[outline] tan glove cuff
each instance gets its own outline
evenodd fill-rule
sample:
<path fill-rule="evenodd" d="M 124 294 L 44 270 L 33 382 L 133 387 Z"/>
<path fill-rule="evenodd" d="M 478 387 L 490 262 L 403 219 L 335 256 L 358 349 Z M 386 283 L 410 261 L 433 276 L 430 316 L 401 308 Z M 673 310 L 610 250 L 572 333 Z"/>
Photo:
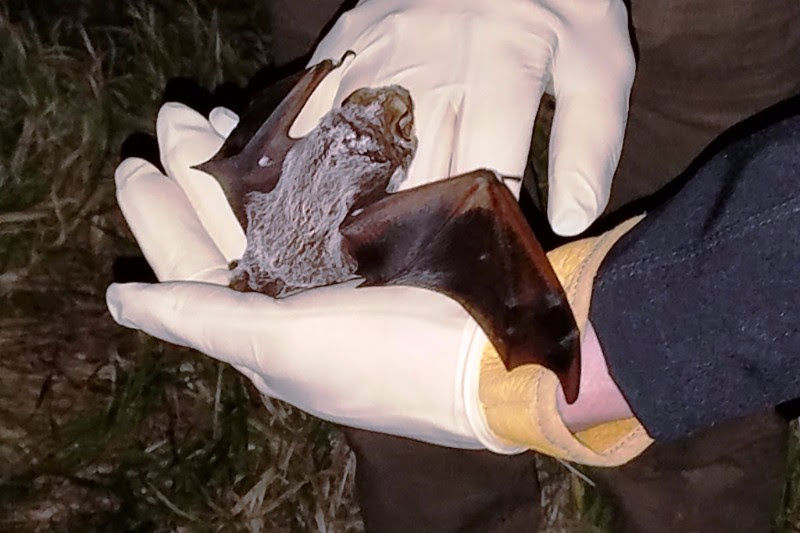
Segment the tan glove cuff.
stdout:
<path fill-rule="evenodd" d="M 615 466 L 626 463 L 638 455 L 651 444 L 652 440 L 638 421 L 633 418 L 602 424 L 576 434 L 571 433 L 562 421 L 556 407 L 557 378 L 552 372 L 538 365 L 525 365 L 508 372 L 491 344 L 486 342 L 482 356 L 479 381 L 479 398 L 486 423 L 498 439 L 498 446 L 523 445 L 545 454 L 583 464 L 598 466 Z M 578 325 L 582 330 L 587 321 L 594 277 L 603 259 L 616 241 L 634 226 L 642 217 L 627 221 L 601 236 L 573 242 L 550 252 L 548 257 L 566 293 Z"/>

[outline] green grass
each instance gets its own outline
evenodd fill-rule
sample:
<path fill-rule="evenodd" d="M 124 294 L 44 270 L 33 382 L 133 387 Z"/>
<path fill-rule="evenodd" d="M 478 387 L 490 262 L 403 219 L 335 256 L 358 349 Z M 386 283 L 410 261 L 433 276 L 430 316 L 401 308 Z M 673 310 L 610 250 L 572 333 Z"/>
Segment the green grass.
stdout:
<path fill-rule="evenodd" d="M 139 252 L 116 206 L 112 176 L 123 140 L 136 130 L 153 134 L 154 120 L 167 81 L 177 77 L 191 78 L 210 91 L 225 81 L 242 85 L 270 60 L 266 7 L 250 2 L 120 3 L 86 0 L 74 3 L 34 3 L 35 11 L 23 11 L 21 1 L 0 13 L 0 353 L 0 530 L 62 529 L 171 530 L 184 525 L 192 530 L 357 530 L 362 527 L 352 493 L 353 459 L 337 430 L 286 405 L 262 400 L 235 371 L 202 355 L 159 342 L 113 324 L 103 306 L 114 258 Z"/>
<path fill-rule="evenodd" d="M 173 530 L 183 527 L 191 531 L 360 530 L 362 526 L 353 494 L 354 458 L 336 429 L 282 403 L 262 399 L 235 371 L 211 359 L 116 326 L 105 311 L 104 294 L 116 257 L 140 253 L 116 205 L 112 175 L 123 140 L 136 130 L 153 134 L 155 116 L 167 81 L 179 77 L 193 79 L 210 91 L 226 81 L 241 85 L 271 60 L 267 2 L 197 0 L 193 2 L 152 1 L 132 3 L 95 0 L 26 2 L 15 0 L 0 9 L 0 381 L 0 530 Z M 606 531 L 610 522 L 609 509 L 596 492 L 553 460 L 539 459 L 547 530 Z M 800 448 L 797 437 L 792 442 L 787 491 L 779 526 L 788 531 L 800 530 Z M 540 170 L 547 167 L 544 151 L 534 159 Z M 540 127 L 535 136 L 540 141 L 548 132 Z"/>

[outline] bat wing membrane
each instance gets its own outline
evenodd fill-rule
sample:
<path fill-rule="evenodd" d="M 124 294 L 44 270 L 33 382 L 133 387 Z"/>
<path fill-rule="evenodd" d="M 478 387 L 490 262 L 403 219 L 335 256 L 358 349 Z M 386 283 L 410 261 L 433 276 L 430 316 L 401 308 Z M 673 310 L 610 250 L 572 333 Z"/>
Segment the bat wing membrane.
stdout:
<path fill-rule="evenodd" d="M 560 378 L 568 403 L 577 399 L 580 372 L 579 333 L 563 290 L 543 250 L 530 229 L 515 199 L 492 171 L 480 170 L 389 195 L 346 219 L 340 227 L 349 253 L 358 263 L 357 274 L 365 278 L 364 285 L 408 285 L 438 291 L 458 301 L 484 330 L 509 370 L 528 363 L 539 364 L 553 371 Z"/>

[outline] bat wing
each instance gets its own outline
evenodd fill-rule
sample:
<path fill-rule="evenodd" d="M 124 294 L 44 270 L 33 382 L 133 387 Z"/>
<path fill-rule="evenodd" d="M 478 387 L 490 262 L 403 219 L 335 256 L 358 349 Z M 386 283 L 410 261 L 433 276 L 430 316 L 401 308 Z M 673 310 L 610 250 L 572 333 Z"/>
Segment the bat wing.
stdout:
<path fill-rule="evenodd" d="M 509 370 L 528 363 L 537 363 L 553 371 L 561 381 L 568 403 L 577 399 L 580 373 L 579 333 L 565 294 L 544 252 L 531 231 L 514 198 L 493 172 L 481 170 L 392 194 L 345 219 L 340 228 L 348 251 L 358 264 L 357 274 L 367 279 L 362 285 L 409 285 L 438 291 L 458 301 L 484 330 Z"/>
<path fill-rule="evenodd" d="M 325 77 L 342 63 L 326 60 L 307 69 L 287 95 L 267 119 L 263 121 L 265 104 L 257 99 L 214 157 L 196 167 L 214 176 L 220 184 L 242 228 L 246 228 L 245 195 L 251 191 L 269 192 L 276 186 L 280 176 L 284 159 L 291 148 L 298 140 L 290 137 L 289 130 L 311 95 Z M 249 137 L 242 149 L 243 136 Z M 341 61 L 352 53 L 348 51 Z M 264 98 L 272 98 L 271 94 Z"/>

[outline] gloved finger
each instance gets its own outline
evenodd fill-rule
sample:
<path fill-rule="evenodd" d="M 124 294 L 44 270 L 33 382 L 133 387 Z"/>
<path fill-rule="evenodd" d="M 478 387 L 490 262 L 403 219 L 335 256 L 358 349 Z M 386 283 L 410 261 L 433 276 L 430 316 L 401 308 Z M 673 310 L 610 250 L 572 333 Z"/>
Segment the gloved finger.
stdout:
<path fill-rule="evenodd" d="M 333 365 L 330 372 L 336 372 L 336 362 L 325 359 L 348 356 L 354 366 L 372 366 L 388 359 L 385 353 L 375 354 L 377 346 L 385 351 L 400 348 L 408 351 L 408 332 L 414 331 L 414 344 L 426 347 L 426 353 L 441 353 L 437 349 L 457 350 L 468 315 L 455 301 L 433 291 L 404 287 L 383 287 L 352 290 L 357 281 L 308 291 L 278 301 L 258 293 L 242 293 L 223 287 L 203 283 L 179 282 L 152 284 L 132 283 L 111 285 L 106 294 L 107 303 L 113 317 L 120 325 L 138 329 L 166 341 L 193 348 L 226 362 L 247 367 L 264 375 L 301 378 L 310 372 L 306 365 Z"/>
<path fill-rule="evenodd" d="M 167 103 L 160 109 L 157 120 L 157 135 L 161 156 L 161 160 L 168 176 L 177 182 L 190 202 L 203 226 L 224 257 L 227 262 L 241 257 L 246 245 L 245 235 L 216 179 L 208 174 L 191 167 L 210 159 L 222 146 L 224 139 L 211 125 L 208 120 L 192 109 L 180 103 Z"/>
<path fill-rule="evenodd" d="M 220 136 L 226 139 L 238 124 L 239 120 L 239 116 L 228 108 L 220 106 L 211 110 L 208 120 L 211 125 Z"/>
<path fill-rule="evenodd" d="M 521 178 L 520 180 L 506 182 L 515 197 L 519 196 L 528 156 L 536 111 L 547 80 L 543 76 L 524 79 L 501 86 L 487 87 L 481 92 L 479 101 L 466 102 L 459 117 L 452 151 L 451 174 L 458 174 L 486 166 L 506 176 Z"/>
<path fill-rule="evenodd" d="M 202 351 L 243 371 L 263 393 L 289 402 L 317 416 L 340 423 L 452 445 L 476 447 L 472 427 L 463 410 L 466 395 L 476 395 L 474 387 L 464 390 L 468 345 L 477 326 L 457 303 L 433 291 L 402 287 L 383 287 L 354 290 L 352 283 L 318 289 L 276 301 L 257 293 L 244 293 L 206 284 L 174 282 L 170 283 L 112 285 L 107 292 L 107 303 L 115 320 L 122 325 L 137 328 L 162 339 Z M 441 427 L 450 428 L 443 440 Z"/>
<path fill-rule="evenodd" d="M 230 276 L 225 259 L 207 233 L 179 186 L 165 176 L 151 163 L 139 158 L 127 158 L 115 170 L 116 192 L 118 203 L 140 247 L 159 280 L 163 281 L 195 279 L 228 284 Z"/>
<path fill-rule="evenodd" d="M 627 30 L 627 17 L 624 5 L 620 1 L 611 15 L 616 31 L 603 33 L 574 50 L 565 45 L 555 58 L 554 81 L 556 104 L 549 146 L 549 170 L 548 217 L 555 232 L 562 235 L 575 235 L 587 228 L 601 213 L 607 204 L 613 176 L 620 156 L 627 119 L 629 98 L 635 71 L 635 64 Z"/>
<path fill-rule="evenodd" d="M 582 232 L 599 216 L 607 204 L 613 175 L 620 156 L 627 117 L 627 95 L 617 94 L 611 95 L 584 91 L 558 95 L 550 142 L 549 163 L 548 217 L 554 231 L 560 235 L 571 236 Z M 618 91 L 625 92 L 621 86 Z"/>
<path fill-rule="evenodd" d="M 417 100 L 415 113 L 418 148 L 409 170 L 407 179 L 401 185 L 400 189 L 407 189 L 432 181 L 482 168 L 490 168 L 504 175 L 521 177 L 524 172 L 530 144 L 535 107 L 541 95 L 542 86 L 538 86 L 526 91 L 523 98 L 508 97 L 518 105 L 488 105 L 483 101 L 495 102 L 494 96 L 487 92 L 479 99 L 472 94 L 435 92 L 423 95 Z M 520 182 L 510 182 L 513 194 L 518 195 Z"/>
<path fill-rule="evenodd" d="M 549 80 L 550 48 L 545 46 L 528 46 L 520 56 L 525 61 L 516 69 L 504 68 L 501 81 L 485 75 L 473 81 L 460 114 L 458 127 L 453 149 L 454 170 L 459 173 L 486 166 L 504 175 L 522 177 L 526 166 L 535 116 L 542 95 Z M 482 63 L 489 65 L 494 58 L 484 57 Z"/>
<path fill-rule="evenodd" d="M 261 295 L 254 293 L 238 293 L 228 288 L 202 283 L 180 282 L 164 282 L 155 284 L 133 283 L 110 285 L 106 293 L 106 302 L 113 318 L 120 325 L 141 330 L 157 338 L 176 344 L 193 348 L 213 356 L 225 362 L 252 367 L 253 347 L 248 348 L 242 343 L 237 330 L 250 324 L 252 320 L 275 318 L 262 310 L 254 313 L 248 312 L 248 303 Z M 230 348 L 226 350 L 226 341 L 230 341 Z"/>

